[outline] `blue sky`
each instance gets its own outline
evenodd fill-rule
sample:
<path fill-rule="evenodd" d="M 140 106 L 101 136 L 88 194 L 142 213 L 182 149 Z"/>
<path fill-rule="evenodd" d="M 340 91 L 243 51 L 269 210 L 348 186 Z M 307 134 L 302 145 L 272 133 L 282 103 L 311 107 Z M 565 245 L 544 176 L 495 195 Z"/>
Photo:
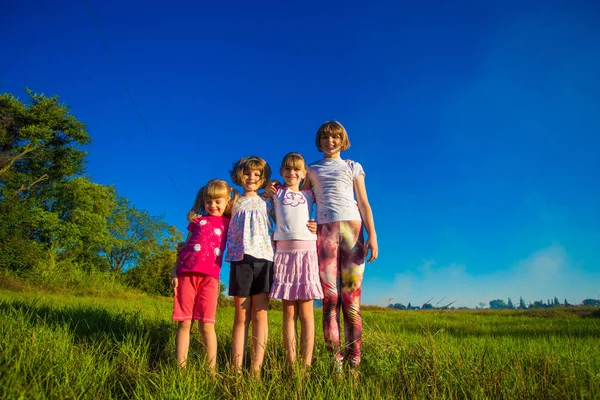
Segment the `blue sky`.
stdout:
<path fill-rule="evenodd" d="M 494 299 L 536 301 L 555 297 L 577 304 L 586 298 L 600 298 L 600 85 L 600 7 L 596 1 L 386 2 L 291 2 L 259 1 L 139 2 L 90 0 L 45 2 L 7 0 L 0 15 L 0 90 L 26 99 L 24 88 L 58 96 L 86 126 L 94 141 L 88 148 L 88 172 L 94 182 L 113 185 L 136 205 L 185 231 L 185 216 L 199 187 L 212 177 L 227 178 L 232 163 L 244 155 L 262 155 L 277 172 L 281 158 L 289 151 L 300 151 L 310 162 L 321 158 L 314 145 L 315 131 L 324 120 L 337 119 L 346 126 L 353 146 L 342 155 L 362 163 L 379 238 L 380 258 L 367 266 L 363 290 L 363 304 L 413 303 L 449 304 L 472 307 Z M 228 265 L 221 272 L 227 284 Z"/>

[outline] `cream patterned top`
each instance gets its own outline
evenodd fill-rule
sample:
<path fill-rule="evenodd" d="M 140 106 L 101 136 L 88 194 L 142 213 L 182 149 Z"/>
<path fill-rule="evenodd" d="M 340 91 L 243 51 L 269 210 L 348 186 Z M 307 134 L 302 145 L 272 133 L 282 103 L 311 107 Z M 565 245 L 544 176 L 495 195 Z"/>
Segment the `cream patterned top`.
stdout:
<path fill-rule="evenodd" d="M 226 261 L 241 261 L 245 253 L 256 258 L 273 261 L 274 249 L 272 240 L 274 211 L 272 199 L 259 196 L 240 196 L 234 205 L 232 211 L 232 216 L 230 221 L 227 239 L 227 250 Z"/>

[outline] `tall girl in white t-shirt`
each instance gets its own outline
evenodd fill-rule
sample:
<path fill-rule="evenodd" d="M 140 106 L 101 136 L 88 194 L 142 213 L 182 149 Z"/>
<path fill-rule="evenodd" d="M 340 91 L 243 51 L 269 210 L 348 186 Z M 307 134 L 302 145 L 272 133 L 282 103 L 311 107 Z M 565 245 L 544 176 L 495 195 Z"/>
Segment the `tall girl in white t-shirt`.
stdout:
<path fill-rule="evenodd" d="M 269 297 L 283 300 L 283 340 L 288 362 L 292 365 L 296 362 L 296 325 L 299 317 L 301 326 L 300 353 L 305 365 L 311 366 L 315 334 L 313 300 L 324 298 L 320 281 L 316 243 L 317 235 L 311 232 L 307 226 L 314 204 L 314 194 L 312 190 L 300 190 L 299 186 L 307 173 L 305 159 L 298 153 L 287 153 L 282 161 L 280 172 L 286 185 L 277 185 L 273 200 L 277 224 L 273 237 L 276 245 L 273 282 Z"/>
<path fill-rule="evenodd" d="M 368 201 L 364 177 L 365 173 L 361 165 L 353 161 L 346 162 L 341 157 L 341 153 L 350 147 L 350 142 L 345 128 L 338 121 L 327 121 L 317 130 L 316 145 L 325 158 L 308 166 L 307 187 L 309 181 L 313 185 L 317 206 L 317 242 L 320 276 L 324 296 L 323 305 L 323 328 L 327 349 L 333 354 L 335 367 L 340 372 L 345 360 L 355 376 L 361 357 L 362 331 L 362 320 L 360 312 L 360 300 L 365 262 L 369 249 L 371 253 L 368 262 L 374 261 L 378 255 L 378 246 L 372 211 Z M 340 308 L 344 316 L 344 330 L 346 342 L 346 351 L 343 355 L 340 343 Z M 363 226 L 368 235 L 365 242 L 363 234 Z"/>

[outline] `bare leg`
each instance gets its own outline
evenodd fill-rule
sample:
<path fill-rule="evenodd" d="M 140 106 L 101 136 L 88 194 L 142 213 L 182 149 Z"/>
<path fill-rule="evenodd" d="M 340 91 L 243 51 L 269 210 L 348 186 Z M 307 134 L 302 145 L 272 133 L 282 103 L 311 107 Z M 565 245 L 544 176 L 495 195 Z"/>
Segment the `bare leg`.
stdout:
<path fill-rule="evenodd" d="M 313 307 L 313 300 L 299 300 L 298 303 L 299 314 L 301 326 L 301 355 L 306 366 L 310 366 L 312 363 L 312 358 L 314 346 L 315 335 L 315 331 Z"/>
<path fill-rule="evenodd" d="M 214 375 L 216 368 L 217 341 L 214 323 L 202 322 L 199 321 L 198 325 L 201 336 L 201 340 L 206 352 L 206 361 L 212 374 Z"/>
<path fill-rule="evenodd" d="M 287 359 L 291 366 L 295 364 L 297 350 L 296 335 L 296 323 L 298 314 L 297 301 L 283 300 L 283 340 Z"/>
<path fill-rule="evenodd" d="M 238 297 L 234 297 L 235 311 L 234 323 L 232 333 L 232 352 L 231 354 L 233 366 L 236 371 L 241 371 L 244 353 L 246 346 L 247 336 L 249 324 L 251 320 L 251 312 L 252 298 L 248 297 Z"/>
<path fill-rule="evenodd" d="M 268 293 L 261 293 L 256 295 L 252 296 L 252 346 L 251 350 L 252 372 L 255 375 L 259 375 L 263 363 L 268 334 L 268 305 L 269 301 L 268 297 Z"/>
<path fill-rule="evenodd" d="M 176 337 L 176 353 L 178 364 L 181 368 L 185 368 L 187 360 L 190 340 L 190 333 L 192 325 L 192 320 L 186 321 L 178 321 L 178 327 Z"/>

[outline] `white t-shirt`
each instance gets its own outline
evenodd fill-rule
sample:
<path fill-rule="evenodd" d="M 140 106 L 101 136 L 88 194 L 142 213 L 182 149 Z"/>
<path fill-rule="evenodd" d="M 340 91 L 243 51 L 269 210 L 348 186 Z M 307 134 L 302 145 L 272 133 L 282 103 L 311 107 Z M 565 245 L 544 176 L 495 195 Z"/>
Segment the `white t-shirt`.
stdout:
<path fill-rule="evenodd" d="M 319 224 L 340 221 L 361 221 L 361 217 L 354 195 L 354 180 L 365 173 L 361 165 L 357 162 L 347 162 L 342 159 L 334 159 L 326 158 L 308 165 L 308 174 L 314 189 L 317 205 L 317 223 Z"/>
<path fill-rule="evenodd" d="M 305 190 L 298 192 L 293 191 L 284 186 L 278 186 L 276 192 L 273 196 L 273 201 L 276 219 L 276 228 L 273 237 L 274 241 L 281 240 L 294 240 L 315 241 L 317 238 L 316 234 L 312 234 L 307 227 L 314 204 L 314 195 L 312 190 Z"/>

